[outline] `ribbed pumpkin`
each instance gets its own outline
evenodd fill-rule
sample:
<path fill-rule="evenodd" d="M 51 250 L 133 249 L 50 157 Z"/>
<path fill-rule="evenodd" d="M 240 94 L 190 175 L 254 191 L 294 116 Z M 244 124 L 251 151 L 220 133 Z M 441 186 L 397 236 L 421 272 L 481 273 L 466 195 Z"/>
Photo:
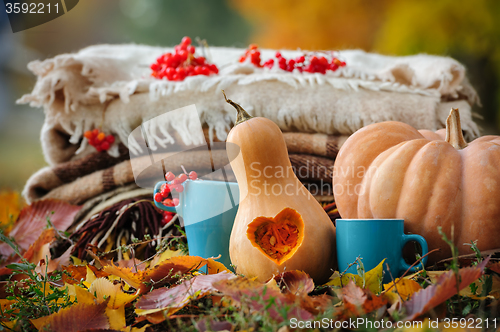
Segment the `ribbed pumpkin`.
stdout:
<path fill-rule="evenodd" d="M 430 249 L 441 248 L 441 253 L 430 255 L 429 263 L 451 256 L 451 252 L 438 233 L 438 225 L 451 239 L 453 226 L 453 239 L 461 254 L 471 253 L 470 247 L 462 245 L 477 239 L 479 250 L 500 248 L 500 136 L 485 136 L 477 139 L 467 145 L 463 138 L 458 109 L 452 109 L 447 120 L 444 140 L 443 130 L 434 133 L 426 130 L 418 131 L 406 124 L 398 122 L 386 122 L 369 125 L 352 134 L 342 147 L 335 162 L 333 182 L 335 198 L 340 215 L 344 218 L 400 218 L 405 220 L 405 231 L 425 236 Z"/>
<path fill-rule="evenodd" d="M 226 101 L 237 109 L 238 115 L 235 125 L 228 134 L 227 142 L 235 144 L 228 144 L 228 156 L 239 186 L 240 194 L 240 202 L 230 239 L 230 256 L 232 264 L 236 267 L 236 272 L 263 282 L 285 270 L 302 270 L 309 274 L 317 284 L 328 280 L 336 265 L 335 242 L 335 229 L 330 219 L 322 207 L 297 178 L 294 173 L 289 159 L 286 145 L 281 131 L 275 123 L 263 117 L 251 117 L 237 104 L 226 98 Z M 234 151 L 233 146 L 238 146 L 240 151 Z"/>

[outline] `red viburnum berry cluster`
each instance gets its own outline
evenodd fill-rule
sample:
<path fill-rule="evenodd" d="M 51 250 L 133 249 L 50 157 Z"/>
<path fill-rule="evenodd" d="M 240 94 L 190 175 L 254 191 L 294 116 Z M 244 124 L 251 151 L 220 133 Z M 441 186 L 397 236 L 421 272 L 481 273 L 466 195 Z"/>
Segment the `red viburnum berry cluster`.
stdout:
<path fill-rule="evenodd" d="M 84 133 L 84 137 L 88 140 L 89 144 L 93 146 L 99 152 L 103 151 L 107 151 L 115 141 L 115 137 L 112 135 L 107 135 L 103 132 L 101 132 L 96 128 L 97 129 L 87 131 Z"/>
<path fill-rule="evenodd" d="M 345 62 L 333 57 L 329 60 L 327 57 L 310 53 L 297 57 L 294 59 L 285 59 L 280 52 L 276 52 L 275 56 L 280 69 L 291 72 L 296 69 L 300 72 L 319 73 L 325 74 L 327 70 L 336 71 L 338 68 L 346 66 Z M 266 67 L 270 69 L 274 67 L 275 61 L 274 59 L 270 59 L 261 64 L 261 54 L 256 44 L 252 44 L 246 51 L 245 55 L 242 56 L 239 61 L 244 62 L 249 58 L 251 63 L 258 67 Z"/>
<path fill-rule="evenodd" d="M 218 74 L 218 69 L 216 65 L 207 63 L 205 57 L 201 56 L 196 57 L 195 55 L 196 48 L 191 45 L 191 38 L 186 36 L 182 39 L 181 43 L 174 48 L 175 53 L 166 53 L 157 58 L 156 62 L 151 65 L 152 76 L 159 79 L 165 78 L 171 81 L 182 81 L 188 76 Z"/>
<path fill-rule="evenodd" d="M 188 178 L 191 180 L 198 180 L 197 172 L 192 171 L 187 175 L 182 173 L 176 177 L 172 172 L 168 172 L 165 174 L 165 178 L 168 182 L 163 184 L 160 188 L 160 190 L 154 194 L 154 200 L 157 202 L 161 202 L 167 206 L 174 206 L 178 205 L 178 199 L 174 198 L 173 200 L 168 198 L 172 189 L 180 193 L 184 191 L 184 186 L 182 185 Z"/>

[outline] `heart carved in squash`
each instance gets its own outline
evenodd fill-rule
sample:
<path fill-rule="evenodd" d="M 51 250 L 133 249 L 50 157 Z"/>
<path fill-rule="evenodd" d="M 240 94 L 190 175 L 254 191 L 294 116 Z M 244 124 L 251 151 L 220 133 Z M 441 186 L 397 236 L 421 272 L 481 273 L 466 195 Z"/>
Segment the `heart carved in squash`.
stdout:
<path fill-rule="evenodd" d="M 269 258 L 277 264 L 280 265 L 292 257 L 301 245 L 304 238 L 304 223 L 302 217 L 296 210 L 289 208 L 285 208 L 273 218 L 263 216 L 255 218 L 248 226 L 247 231 L 247 236 L 253 246 L 257 248 Z"/>

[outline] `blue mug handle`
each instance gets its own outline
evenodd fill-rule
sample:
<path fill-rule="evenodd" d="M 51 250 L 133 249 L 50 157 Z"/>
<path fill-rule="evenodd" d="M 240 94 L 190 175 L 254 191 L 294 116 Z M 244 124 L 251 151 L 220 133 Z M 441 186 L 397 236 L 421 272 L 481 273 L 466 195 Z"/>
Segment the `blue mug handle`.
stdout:
<path fill-rule="evenodd" d="M 161 203 L 162 202 L 157 202 L 153 199 L 155 206 L 162 210 L 174 213 L 176 213 L 178 212 L 176 208 L 173 206 L 167 206 Z M 161 181 L 156 184 L 154 189 L 153 196 L 153 198 L 155 194 L 160 191 L 161 187 L 164 183 L 167 183 L 167 181 Z"/>
<path fill-rule="evenodd" d="M 428 246 L 426 241 L 424 237 L 420 236 L 421 235 L 411 234 L 409 235 L 403 234 L 402 250 L 406 243 L 407 243 L 411 241 L 415 241 L 419 243 L 421 247 L 422 251 L 422 256 L 426 255 L 428 252 Z M 422 259 L 420 263 L 412 267 L 411 267 L 410 271 L 413 272 L 417 272 L 420 268 L 421 264 L 422 264 L 426 265 L 427 261 L 427 256 Z M 410 266 L 402 257 L 401 264 L 402 267 L 405 271 L 410 268 L 411 264 Z"/>

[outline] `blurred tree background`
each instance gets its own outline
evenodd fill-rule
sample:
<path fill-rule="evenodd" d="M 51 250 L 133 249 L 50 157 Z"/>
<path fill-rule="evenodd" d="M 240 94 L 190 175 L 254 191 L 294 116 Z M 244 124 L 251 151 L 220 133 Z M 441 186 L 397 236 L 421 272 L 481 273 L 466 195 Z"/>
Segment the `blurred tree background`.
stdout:
<path fill-rule="evenodd" d="M 299 48 L 308 50 L 356 48 L 393 55 L 425 53 L 449 56 L 457 59 L 467 67 L 470 80 L 479 93 L 483 106 L 474 110 L 483 116 L 484 120 L 478 121 L 486 133 L 500 133 L 500 23 L 500 0 L 376 0 L 353 0 L 349 1 L 333 0 L 192 0 L 188 1 L 166 0 L 81 0 L 75 8 L 58 19 L 28 30 L 13 34 L 8 24 L 3 3 L 0 3 L 0 186 L 21 189 L 31 174 L 45 165 L 41 151 L 39 135 L 43 119 L 43 112 L 24 105 L 16 105 L 15 100 L 32 90 L 36 78 L 25 68 L 29 61 L 51 57 L 61 53 L 72 52 L 89 45 L 101 43 L 136 43 L 167 46 L 177 44 L 183 36 L 200 37 L 207 40 L 210 45 L 245 47 L 252 42 L 268 48 Z"/>

